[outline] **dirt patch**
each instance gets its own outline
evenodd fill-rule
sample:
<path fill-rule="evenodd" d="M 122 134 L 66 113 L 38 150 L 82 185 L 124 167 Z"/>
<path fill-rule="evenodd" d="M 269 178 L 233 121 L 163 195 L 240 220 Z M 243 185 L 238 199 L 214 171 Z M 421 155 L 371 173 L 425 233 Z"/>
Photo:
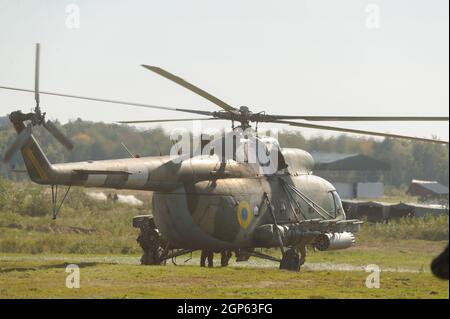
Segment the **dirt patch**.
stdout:
<path fill-rule="evenodd" d="M 44 270 L 56 268 L 65 268 L 70 264 L 68 263 L 62 263 L 60 264 L 56 264 L 44 265 L 33 267 L 20 267 L 4 268 L 0 268 L 0 273 L 6 273 L 15 271 L 20 272 L 31 271 Z M 83 263 L 77 263 L 76 265 L 80 268 L 90 267 L 94 267 L 100 264 L 100 263 L 97 262 L 85 262 Z M 102 265 L 109 264 L 107 263 L 101 263 Z"/>

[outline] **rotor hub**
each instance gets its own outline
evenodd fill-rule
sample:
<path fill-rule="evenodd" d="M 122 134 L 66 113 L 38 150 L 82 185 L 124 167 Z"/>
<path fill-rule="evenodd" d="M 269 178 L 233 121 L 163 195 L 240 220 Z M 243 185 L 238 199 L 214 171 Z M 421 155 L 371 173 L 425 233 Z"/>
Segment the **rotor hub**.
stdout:
<path fill-rule="evenodd" d="M 241 123 L 240 127 L 244 130 L 250 127 L 251 116 L 252 112 L 250 111 L 249 107 L 245 106 L 240 106 L 239 109 L 239 117 L 238 121 Z"/>
<path fill-rule="evenodd" d="M 245 106 L 240 106 L 240 107 L 239 109 L 242 114 L 246 114 L 251 112 L 250 111 L 249 107 Z"/>

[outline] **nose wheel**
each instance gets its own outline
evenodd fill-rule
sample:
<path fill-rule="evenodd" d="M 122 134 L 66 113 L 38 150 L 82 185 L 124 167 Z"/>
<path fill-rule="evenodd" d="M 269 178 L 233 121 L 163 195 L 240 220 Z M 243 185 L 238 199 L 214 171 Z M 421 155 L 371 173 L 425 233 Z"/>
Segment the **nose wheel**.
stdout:
<path fill-rule="evenodd" d="M 280 264 L 279 269 L 282 270 L 296 271 L 300 271 L 301 266 L 305 263 L 306 253 L 306 248 L 304 247 L 300 247 L 298 248 L 290 248 L 284 251 Z"/>
<path fill-rule="evenodd" d="M 282 270 L 299 271 L 300 271 L 300 255 L 295 249 L 291 248 L 285 251 L 282 257 L 279 268 Z"/>

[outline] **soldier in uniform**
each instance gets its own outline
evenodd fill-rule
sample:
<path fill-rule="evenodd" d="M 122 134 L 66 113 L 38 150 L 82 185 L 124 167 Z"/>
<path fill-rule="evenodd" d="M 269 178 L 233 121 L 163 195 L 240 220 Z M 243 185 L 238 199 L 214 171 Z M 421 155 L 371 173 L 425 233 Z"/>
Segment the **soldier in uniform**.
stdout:
<path fill-rule="evenodd" d="M 221 253 L 221 266 L 224 267 L 228 266 L 229 261 L 232 255 L 232 252 L 228 250 L 222 250 Z"/>
<path fill-rule="evenodd" d="M 200 264 L 201 267 L 205 267 L 206 259 L 208 262 L 208 267 L 211 268 L 213 267 L 213 251 L 204 249 L 204 250 L 201 251 L 201 255 Z"/>

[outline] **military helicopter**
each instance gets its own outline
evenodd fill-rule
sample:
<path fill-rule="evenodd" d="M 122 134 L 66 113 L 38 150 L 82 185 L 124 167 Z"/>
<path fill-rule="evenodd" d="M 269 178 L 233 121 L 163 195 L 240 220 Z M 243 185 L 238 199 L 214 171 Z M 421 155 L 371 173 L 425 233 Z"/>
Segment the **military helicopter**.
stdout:
<path fill-rule="evenodd" d="M 150 265 L 160 265 L 173 258 L 200 250 L 235 252 L 238 261 L 246 261 L 252 256 L 279 262 L 279 268 L 298 272 L 305 261 L 307 245 L 322 251 L 348 248 L 355 244 L 354 234 L 358 231 L 362 221 L 347 219 L 339 195 L 331 183 L 313 174 L 314 162 L 312 156 L 304 150 L 280 147 L 276 140 L 257 135 L 257 123 L 279 123 L 293 126 L 447 144 L 447 141 L 313 124 L 304 121 L 448 121 L 448 117 L 418 117 L 402 116 L 398 117 L 370 116 L 299 116 L 267 114 L 263 112 L 255 113 L 245 106 L 236 108 L 175 75 L 156 66 L 142 65 L 147 69 L 199 95 L 221 108 L 220 112 L 182 108 L 176 108 L 40 91 L 39 86 L 39 65 L 40 45 L 36 44 L 35 85 L 34 90 L 6 87 L 0 88 L 34 93 L 36 104 L 33 112 L 25 114 L 20 111 L 13 112 L 8 116 L 19 136 L 5 151 L 3 161 L 8 162 L 16 152 L 21 152 L 28 174 L 33 182 L 51 186 L 53 214 L 54 219 L 72 186 L 140 190 L 153 191 L 152 214 L 133 217 L 133 226 L 140 229 L 138 241 L 144 252 L 140 263 Z M 42 112 L 40 106 L 40 94 L 199 114 L 205 117 L 193 119 L 144 120 L 119 122 L 126 124 L 155 122 L 215 119 L 232 121 L 231 131 L 209 143 L 209 148 L 197 155 L 187 154 L 182 151 L 173 156 L 133 157 L 122 159 L 76 162 L 56 164 L 50 163 L 32 133 L 33 126 L 42 126 L 67 148 L 72 149 L 74 144 L 50 121 L 45 120 L 46 113 Z M 265 253 L 260 248 L 275 248 L 281 250 L 281 259 Z M 62 198 L 58 199 L 58 186 L 68 186 Z M 232 145 L 230 154 L 225 151 L 230 141 Z M 249 154 L 254 151 L 256 155 L 251 160 Z M 260 157 L 260 153 L 267 156 L 263 161 Z M 252 129 L 252 123 L 256 123 L 256 129 Z M 228 264 L 229 255 L 223 264 Z"/>

